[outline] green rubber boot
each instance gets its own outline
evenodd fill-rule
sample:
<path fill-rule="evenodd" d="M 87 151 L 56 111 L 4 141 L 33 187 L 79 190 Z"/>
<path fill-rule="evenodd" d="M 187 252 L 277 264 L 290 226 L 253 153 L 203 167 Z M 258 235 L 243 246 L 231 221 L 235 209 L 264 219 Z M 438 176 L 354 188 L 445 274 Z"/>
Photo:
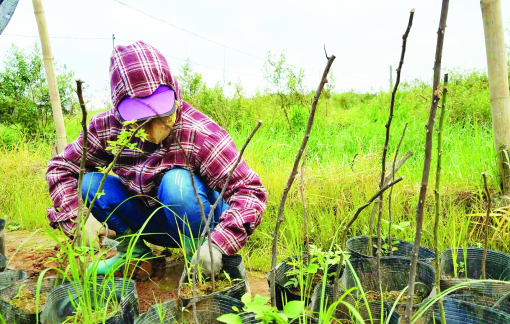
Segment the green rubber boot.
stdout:
<path fill-rule="evenodd" d="M 116 236 L 116 240 L 120 243 L 116 245 L 118 253 L 110 259 L 101 260 L 97 266 L 97 275 L 104 275 L 108 273 L 112 268 L 119 269 L 125 263 L 126 255 L 131 240 L 136 238 L 132 235 L 135 234 L 130 228 L 127 231 Z M 146 245 L 140 236 L 137 241 L 132 248 L 131 258 L 148 258 L 153 256 L 150 248 Z M 89 272 L 92 268 L 92 264 L 91 263 L 88 268 Z"/>

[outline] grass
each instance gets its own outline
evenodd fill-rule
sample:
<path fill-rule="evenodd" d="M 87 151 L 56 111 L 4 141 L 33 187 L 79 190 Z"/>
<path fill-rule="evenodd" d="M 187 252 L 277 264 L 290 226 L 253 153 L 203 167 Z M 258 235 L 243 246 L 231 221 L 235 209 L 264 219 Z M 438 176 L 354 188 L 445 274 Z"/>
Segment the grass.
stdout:
<path fill-rule="evenodd" d="M 361 94 L 351 93 L 333 94 L 330 102 L 321 101 L 309 144 L 309 156 L 305 169 L 305 189 L 308 208 L 311 242 L 319 246 L 329 246 L 337 226 L 348 217 L 375 192 L 378 182 L 381 155 L 390 97 L 389 93 Z M 496 189 L 495 155 L 490 120 L 490 106 L 486 77 L 481 73 L 471 72 L 451 76 L 448 110 L 444 133 L 444 142 L 442 196 L 442 228 L 446 229 L 440 232 L 440 250 L 461 245 L 476 246 L 481 242 L 481 216 L 468 216 L 485 210 L 480 172 L 489 172 L 491 188 Z M 292 131 L 276 102 L 270 95 L 259 95 L 240 100 L 242 118 L 225 122 L 224 126 L 238 145 L 242 144 L 258 119 L 265 122 L 249 146 L 245 155 L 248 164 L 260 175 L 269 195 L 268 205 L 261 224 L 242 251 L 248 268 L 267 272 L 270 255 L 270 244 L 279 202 L 305 128 L 309 107 L 293 106 L 289 108 Z M 1 126 L 0 141 L 5 142 L 8 134 L 9 146 L 3 145 L 0 157 L 0 216 L 23 229 L 49 228 L 44 210 L 51 205 L 44 176 L 47 162 L 51 156 L 51 145 L 40 141 L 26 141 L 19 135 L 14 137 L 13 130 Z M 413 238 L 415 209 L 423 163 L 426 118 L 428 114 L 430 91 L 426 84 L 416 81 L 405 85 L 397 96 L 389 153 L 391 157 L 405 123 L 410 123 L 401 150 L 401 156 L 407 151 L 413 151 L 414 155 L 399 172 L 405 179 L 394 188 L 393 211 L 394 223 L 412 221 L 405 231 L 392 231 L 399 239 Z M 298 181 L 289 193 L 285 213 L 286 221 L 282 224 L 278 255 L 280 260 L 293 254 L 290 242 L 294 236 L 303 238 L 302 207 Z M 491 224 L 491 237 L 496 228 L 502 229 L 489 244 L 489 248 L 508 252 L 506 223 L 503 218 L 495 217 Z M 429 190 L 422 243 L 426 246 L 432 246 L 433 210 L 432 190 Z M 69 141 L 75 139 L 80 131 L 79 116 L 67 116 L 66 127 Z M 353 226 L 351 236 L 367 234 L 370 207 Z"/>

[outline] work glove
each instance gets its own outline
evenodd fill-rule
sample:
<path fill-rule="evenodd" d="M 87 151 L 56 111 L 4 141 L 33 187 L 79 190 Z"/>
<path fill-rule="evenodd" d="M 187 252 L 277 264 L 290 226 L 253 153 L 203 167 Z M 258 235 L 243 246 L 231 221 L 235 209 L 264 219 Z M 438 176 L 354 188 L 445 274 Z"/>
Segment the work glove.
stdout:
<path fill-rule="evenodd" d="M 219 246 L 212 242 L 212 261 L 211 256 L 209 249 L 209 242 L 207 241 L 199 248 L 200 254 L 200 260 L 197 261 L 196 256 L 197 258 L 197 251 L 194 256 L 192 260 L 192 264 L 196 265 L 197 263 L 201 266 L 202 270 L 202 274 L 206 277 L 211 277 L 211 273 L 218 274 L 221 269 L 223 265 L 222 260 L 223 250 Z"/>

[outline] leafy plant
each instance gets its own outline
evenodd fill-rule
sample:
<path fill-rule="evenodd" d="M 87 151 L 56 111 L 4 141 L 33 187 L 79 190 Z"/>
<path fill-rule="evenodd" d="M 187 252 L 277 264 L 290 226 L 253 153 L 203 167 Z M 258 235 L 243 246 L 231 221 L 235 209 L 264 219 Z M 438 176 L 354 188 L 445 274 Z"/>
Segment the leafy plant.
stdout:
<path fill-rule="evenodd" d="M 289 323 L 290 320 L 297 318 L 303 313 L 305 305 L 303 301 L 289 301 L 284 307 L 283 312 L 278 311 L 277 308 L 266 304 L 270 301 L 270 297 L 263 297 L 257 294 L 253 299 L 248 292 L 241 299 L 245 305 L 242 313 L 254 313 L 256 319 L 260 319 L 263 324 L 268 324 L 273 321 L 279 324 Z M 228 313 L 230 314 L 225 314 L 217 318 L 218 321 L 229 324 L 242 324 L 242 318 L 238 314 Z M 240 312 L 235 306 L 234 311 Z"/>

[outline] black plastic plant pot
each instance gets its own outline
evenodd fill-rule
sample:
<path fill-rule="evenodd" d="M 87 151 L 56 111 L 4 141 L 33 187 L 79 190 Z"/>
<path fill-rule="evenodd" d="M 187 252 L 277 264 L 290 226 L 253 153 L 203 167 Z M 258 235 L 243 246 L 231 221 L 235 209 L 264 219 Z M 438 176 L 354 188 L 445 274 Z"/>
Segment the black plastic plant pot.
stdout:
<path fill-rule="evenodd" d="M 158 305 L 152 306 L 147 312 L 141 315 L 135 323 L 137 324 L 178 323 L 189 323 L 194 322 L 192 310 L 192 305 L 188 305 L 184 310 L 179 306 L 179 300 L 170 300 Z M 200 323 L 215 324 L 220 322 L 216 319 L 222 315 L 232 313 L 236 314 L 239 313 L 233 309 L 235 307 L 242 312 L 244 305 L 241 301 L 230 297 L 218 295 L 212 295 L 199 299 L 196 304 L 197 316 Z M 253 313 L 240 313 L 241 321 L 246 324 L 253 323 L 258 323 L 262 321 L 256 318 Z"/>
<path fill-rule="evenodd" d="M 357 236 L 359 237 L 354 237 L 347 240 L 346 245 L 348 250 L 351 254 L 351 259 L 356 258 L 375 258 L 377 249 L 375 246 L 373 249 L 373 256 L 368 255 L 368 236 Z M 393 238 L 392 239 L 392 246 L 397 249 L 393 251 L 393 256 L 410 258 L 414 244 L 409 242 Z M 419 260 L 428 264 L 434 262 L 435 254 L 433 250 L 421 246 L 419 250 L 418 255 Z M 373 244 L 377 244 L 377 236 L 373 236 Z M 382 240 L 382 244 L 388 244 L 388 238 Z M 385 254 L 380 256 L 383 258 L 390 256 Z"/>
<path fill-rule="evenodd" d="M 0 254 L 0 273 L 4 271 L 7 266 L 8 260 L 4 255 Z"/>
<path fill-rule="evenodd" d="M 370 258 L 363 258 L 349 260 L 352 268 L 347 264 L 340 282 L 346 290 L 355 287 L 359 287 L 354 274 L 356 275 L 363 290 L 367 294 L 380 291 L 378 279 L 376 259 Z M 410 266 L 410 259 L 402 257 L 387 257 L 381 259 L 380 279 L 383 292 L 398 292 L 407 287 L 409 278 Z M 417 283 L 415 296 L 419 293 L 422 300 L 421 302 L 413 304 L 413 312 L 423 305 L 425 299 L 430 296 L 434 285 L 435 277 L 435 271 L 430 265 L 418 261 L 415 282 Z M 403 297 L 400 303 L 397 304 L 395 310 L 401 316 L 405 313 L 406 301 Z M 357 300 L 362 300 L 360 291 L 358 288 L 353 294 Z M 395 302 L 393 301 L 384 301 L 385 306 L 391 308 Z M 369 304 L 379 305 L 381 301 L 375 300 Z"/>
<path fill-rule="evenodd" d="M 502 311 L 486 307 L 462 300 L 450 298 L 444 298 L 443 302 L 445 313 L 446 323 L 442 323 L 441 320 L 438 303 L 434 304 L 434 318 L 429 320 L 429 324 L 435 323 L 450 324 L 506 324 L 510 323 L 510 315 Z"/>
<path fill-rule="evenodd" d="M 321 309 L 321 300 L 324 300 L 323 311 L 324 313 L 333 303 L 333 286 L 329 285 L 323 286 L 321 282 L 315 287 L 310 306 L 310 310 L 312 313 L 314 318 L 318 319 Z M 370 323 L 369 318 L 372 318 L 374 324 L 380 324 L 381 312 L 380 304 L 373 303 L 369 305 L 370 314 L 368 311 L 365 303 L 361 302 L 357 304 L 355 296 L 351 295 L 347 295 L 341 300 L 353 306 L 368 323 Z M 340 304 L 335 308 L 334 318 L 341 320 L 349 320 L 353 318 L 348 308 L 344 304 Z M 398 324 L 401 316 L 396 312 L 392 312 L 388 324 Z M 385 323 L 389 313 L 389 309 L 385 306 L 383 319 Z M 345 291 L 340 288 L 339 291 L 339 296 L 344 295 Z"/>
<path fill-rule="evenodd" d="M 245 293 L 250 291 L 248 280 L 243 261 L 241 255 L 235 254 L 233 255 L 223 255 L 222 260 L 223 266 L 220 272 L 221 274 L 224 270 L 229 276 L 233 283 L 231 287 L 223 290 L 217 291 L 209 295 L 197 296 L 197 299 L 201 299 L 210 296 L 220 295 L 227 296 L 240 300 Z M 188 298 L 182 297 L 181 293 L 183 285 L 188 284 L 188 275 L 185 270 L 180 279 L 178 289 L 178 294 L 184 307 L 188 305 L 193 298 Z"/>
<path fill-rule="evenodd" d="M 26 271 L 20 270 L 14 270 L 10 271 L 0 272 L 0 290 L 10 287 L 16 282 L 28 278 L 28 275 Z"/>
<path fill-rule="evenodd" d="M 291 257 L 282 261 L 277 265 L 275 270 L 276 274 L 275 286 L 276 298 L 276 306 L 278 310 L 283 310 L 285 303 L 292 301 L 297 301 L 304 300 L 306 305 L 309 305 L 311 301 L 311 298 L 307 296 L 301 296 L 300 292 L 296 290 L 292 289 L 288 286 L 285 286 L 289 279 L 288 272 L 294 269 L 292 265 L 288 263 L 297 258 L 295 257 Z M 338 267 L 339 266 L 335 264 L 330 266 L 328 270 L 328 274 L 335 273 Z M 269 287 L 271 287 L 271 271 L 266 276 L 268 283 Z M 343 271 L 343 267 L 342 267 L 340 275 L 341 276 Z M 311 293 L 313 293 L 314 286 L 312 288 Z"/>
<path fill-rule="evenodd" d="M 482 266 L 484 249 L 478 248 L 467 248 L 465 257 L 463 248 L 457 248 L 455 249 L 447 249 L 441 253 L 441 291 L 452 287 L 467 280 L 482 279 Z M 503 281 L 510 281 L 510 256 L 501 252 L 488 249 L 486 263 L 486 278 Z M 503 295 L 508 289 L 508 285 L 504 283 L 491 283 L 491 295 L 498 294 Z M 455 267 L 457 270 L 457 277 L 455 274 Z M 456 256 L 455 263 L 453 256 Z"/>
<path fill-rule="evenodd" d="M 95 288 L 92 283 L 88 288 L 90 292 L 92 301 L 92 308 L 98 309 L 105 306 L 107 300 L 111 301 L 116 300 L 117 310 L 109 318 L 105 320 L 105 324 L 132 324 L 139 315 L 139 305 L 135 282 L 131 280 L 125 280 L 121 278 L 116 278 L 112 280 L 107 280 L 98 277 Z M 82 287 L 78 281 L 61 285 L 54 289 L 49 293 L 41 315 L 41 324 L 58 324 L 62 323 L 75 313 L 75 305 L 79 304 L 79 299 L 83 292 Z M 94 304 L 96 300 L 99 304 Z"/>
<path fill-rule="evenodd" d="M 37 323 L 37 315 L 42 313 L 45 299 L 51 289 L 55 287 L 55 278 L 53 277 L 44 278 L 42 281 L 40 291 L 40 302 L 37 308 L 35 298 L 37 291 L 37 279 L 16 280 L 17 278 L 26 277 L 26 272 L 22 271 L 17 272 L 13 271 L 11 272 L 6 272 L 5 274 L 11 273 L 11 285 L 8 287 L 0 290 L 0 312 L 6 323 L 27 324 Z"/>

